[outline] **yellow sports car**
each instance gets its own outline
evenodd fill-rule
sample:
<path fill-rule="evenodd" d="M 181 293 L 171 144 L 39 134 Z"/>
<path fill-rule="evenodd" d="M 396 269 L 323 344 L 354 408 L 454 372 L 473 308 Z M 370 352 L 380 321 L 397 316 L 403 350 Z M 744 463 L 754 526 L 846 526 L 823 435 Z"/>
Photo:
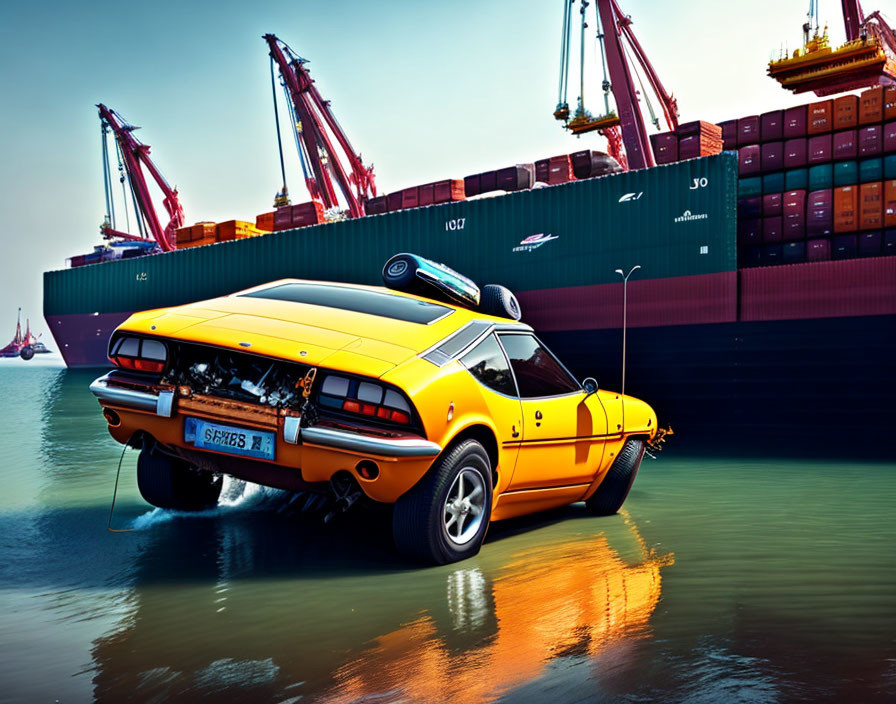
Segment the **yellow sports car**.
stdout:
<path fill-rule="evenodd" d="M 647 444 L 657 438 L 657 418 L 647 403 L 598 388 L 593 378 L 579 382 L 520 319 L 519 303 L 505 287 L 491 285 L 482 288 L 448 268 L 413 255 L 396 255 L 384 267 L 385 288 L 302 280 L 281 280 L 212 300 L 134 314 L 111 335 L 108 357 L 117 368 L 91 384 L 115 440 L 141 449 L 136 476 L 142 496 L 154 506 L 185 511 L 206 509 L 217 504 L 224 474 L 271 487 L 329 495 L 343 510 L 359 499 L 393 505 L 393 534 L 399 550 L 427 562 L 448 563 L 477 554 L 490 522 L 582 501 L 596 514 L 615 514 L 629 492 Z"/>

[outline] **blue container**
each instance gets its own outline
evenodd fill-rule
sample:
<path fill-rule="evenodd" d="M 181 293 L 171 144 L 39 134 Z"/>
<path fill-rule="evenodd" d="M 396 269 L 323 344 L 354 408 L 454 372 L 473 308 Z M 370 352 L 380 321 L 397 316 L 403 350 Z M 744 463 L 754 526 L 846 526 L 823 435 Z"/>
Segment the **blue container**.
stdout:
<path fill-rule="evenodd" d="M 812 191 L 829 189 L 833 187 L 833 165 L 829 163 L 827 164 L 822 164 L 810 167 L 808 177 L 808 190 Z"/>
<path fill-rule="evenodd" d="M 832 258 L 836 260 L 843 259 L 849 259 L 857 257 L 857 235 L 840 235 L 833 238 Z"/>
<path fill-rule="evenodd" d="M 785 191 L 804 190 L 808 188 L 808 168 L 800 168 L 786 171 L 785 176 Z"/>
<path fill-rule="evenodd" d="M 776 245 L 767 245 L 762 248 L 761 261 L 761 266 L 768 266 L 780 264 L 782 261 L 783 253 L 783 249 L 782 245 L 778 244 Z"/>
<path fill-rule="evenodd" d="M 784 244 L 782 248 L 782 261 L 785 263 L 800 263 L 806 261 L 806 243 L 802 241 L 797 242 L 789 242 Z"/>
<path fill-rule="evenodd" d="M 763 189 L 762 177 L 757 176 L 755 177 L 743 178 L 738 180 L 738 196 L 740 199 L 756 197 L 762 195 Z"/>
<path fill-rule="evenodd" d="M 858 170 L 859 176 L 859 183 L 867 183 L 883 180 L 883 159 L 879 157 L 877 158 L 866 159 L 859 162 Z"/>
<path fill-rule="evenodd" d="M 785 191 L 785 177 L 784 172 L 775 172 L 762 176 L 762 190 L 763 194 L 779 193 Z"/>
<path fill-rule="evenodd" d="M 888 180 L 891 179 L 896 179 L 896 153 L 891 155 L 888 155 L 883 158 L 883 162 L 884 178 Z"/>
<path fill-rule="evenodd" d="M 833 173 L 833 183 L 834 187 L 853 185 L 858 183 L 858 163 L 854 160 L 839 162 L 834 164 Z"/>
<path fill-rule="evenodd" d="M 860 257 L 871 257 L 880 256 L 882 249 L 882 245 L 883 235 L 882 231 L 873 231 L 864 233 L 858 235 L 858 252 Z"/>

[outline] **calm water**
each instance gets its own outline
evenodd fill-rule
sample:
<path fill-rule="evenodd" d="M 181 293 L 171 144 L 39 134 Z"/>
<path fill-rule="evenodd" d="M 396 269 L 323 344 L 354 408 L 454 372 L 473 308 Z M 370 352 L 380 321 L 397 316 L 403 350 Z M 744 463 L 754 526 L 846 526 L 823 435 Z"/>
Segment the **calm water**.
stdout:
<path fill-rule="evenodd" d="M 896 689 L 896 464 L 685 457 L 675 442 L 656 462 L 646 462 L 621 516 L 592 519 L 578 507 L 493 527 L 479 557 L 444 568 L 420 569 L 405 563 L 389 548 L 389 524 L 375 516 L 325 527 L 277 492 L 251 491 L 218 511 L 192 518 L 151 510 L 139 497 L 134 479 L 135 453 L 126 453 L 113 527 L 138 529 L 113 535 L 105 530 L 120 447 L 110 439 L 87 385 L 96 373 L 0 366 L 0 702 L 189 701 L 507 701 L 894 701 Z"/>

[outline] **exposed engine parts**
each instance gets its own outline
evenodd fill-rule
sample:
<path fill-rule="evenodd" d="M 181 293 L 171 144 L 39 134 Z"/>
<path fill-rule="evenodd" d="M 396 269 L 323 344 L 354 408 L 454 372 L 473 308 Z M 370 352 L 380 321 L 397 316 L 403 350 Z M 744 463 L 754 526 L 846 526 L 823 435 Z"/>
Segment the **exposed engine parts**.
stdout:
<path fill-rule="evenodd" d="M 302 364 L 268 360 L 247 354 L 233 353 L 196 345 L 181 345 L 172 357 L 175 361 L 162 381 L 180 386 L 187 385 L 196 393 L 215 396 L 280 408 L 299 410 L 306 402 L 311 389 L 315 369 Z"/>

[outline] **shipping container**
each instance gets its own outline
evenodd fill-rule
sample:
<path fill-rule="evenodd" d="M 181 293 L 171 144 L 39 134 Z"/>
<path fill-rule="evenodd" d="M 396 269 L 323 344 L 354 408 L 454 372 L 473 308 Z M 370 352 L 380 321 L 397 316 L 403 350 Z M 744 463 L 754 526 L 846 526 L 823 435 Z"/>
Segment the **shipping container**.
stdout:
<path fill-rule="evenodd" d="M 742 178 L 738 180 L 738 194 L 739 198 L 750 198 L 760 196 L 763 192 L 764 188 L 763 177 L 758 176 L 754 177 Z"/>
<path fill-rule="evenodd" d="M 883 158 L 883 179 L 896 179 L 896 154 L 892 155 L 888 155 Z"/>
<path fill-rule="evenodd" d="M 291 206 L 286 205 L 279 208 L 274 211 L 273 221 L 274 225 L 274 231 L 278 231 L 290 229 L 292 226 L 292 213 Z"/>
<path fill-rule="evenodd" d="M 308 202 L 292 205 L 290 209 L 292 224 L 293 228 L 310 226 L 324 223 L 324 208 L 321 202 L 315 201 Z"/>
<path fill-rule="evenodd" d="M 858 183 L 865 183 L 875 181 L 880 181 L 884 178 L 883 167 L 883 158 L 864 159 L 858 163 Z"/>
<path fill-rule="evenodd" d="M 896 120 L 896 86 L 888 86 L 885 88 L 884 107 L 884 120 Z"/>
<path fill-rule="evenodd" d="M 892 256 L 896 255 L 896 228 L 894 228 L 885 230 L 884 234 L 883 249 L 883 254 L 887 256 Z"/>
<path fill-rule="evenodd" d="M 672 163 L 678 161 L 679 157 L 678 149 L 679 139 L 675 132 L 666 132 L 652 135 L 650 137 L 655 160 L 658 165 Z"/>
<path fill-rule="evenodd" d="M 384 195 L 382 196 L 378 196 L 368 199 L 365 204 L 365 213 L 368 215 L 383 214 L 388 212 L 388 197 Z"/>
<path fill-rule="evenodd" d="M 858 138 L 859 156 L 870 156 L 882 153 L 883 143 L 883 129 L 881 124 L 867 125 L 858 129 Z"/>
<path fill-rule="evenodd" d="M 853 232 L 858 229 L 858 186 L 852 185 L 835 188 L 833 200 L 834 208 L 834 229 L 835 233 L 842 233 Z"/>
<path fill-rule="evenodd" d="M 871 183 L 863 183 L 859 188 L 859 229 L 864 230 L 870 230 L 882 228 L 884 225 L 883 214 L 883 185 L 880 181 Z"/>
<path fill-rule="evenodd" d="M 858 162 L 854 161 L 835 162 L 833 169 L 833 183 L 835 187 L 840 187 L 858 183 L 859 176 L 858 171 Z"/>
<path fill-rule="evenodd" d="M 737 143 L 738 147 L 758 144 L 760 140 L 760 122 L 758 114 L 737 119 Z"/>
<path fill-rule="evenodd" d="M 740 249 L 738 265 L 740 267 L 757 267 L 762 265 L 762 261 L 763 247 L 759 246 L 754 247 L 748 247 Z"/>
<path fill-rule="evenodd" d="M 763 172 L 770 172 L 779 170 L 784 168 L 783 160 L 784 152 L 784 147 L 783 142 L 779 141 L 763 143 L 760 148 L 760 156 L 761 168 Z"/>
<path fill-rule="evenodd" d="M 496 182 L 497 190 L 512 191 L 516 191 L 531 188 L 534 183 L 534 164 L 519 164 L 513 166 L 507 167 L 497 170 L 496 175 Z M 588 164 L 588 168 L 582 167 L 581 173 L 587 173 L 595 170 L 592 165 L 596 158 L 592 157 Z M 588 178 L 589 176 L 577 176 L 577 178 Z M 594 155 L 602 154 L 594 151 Z M 599 175 L 595 173 L 591 175 Z"/>
<path fill-rule="evenodd" d="M 791 169 L 785 172 L 785 191 L 804 190 L 808 188 L 808 168 L 801 168 L 799 169 Z"/>
<path fill-rule="evenodd" d="M 808 186 L 809 190 L 829 189 L 833 187 L 833 165 L 829 163 L 825 164 L 821 164 L 810 167 L 808 171 Z"/>
<path fill-rule="evenodd" d="M 847 259 L 854 259 L 857 255 L 857 237 L 854 233 L 850 235 L 839 235 L 834 237 L 832 245 L 832 259 L 836 260 Z"/>
<path fill-rule="evenodd" d="M 814 135 L 808 139 L 808 155 L 807 162 L 811 165 L 829 162 L 832 158 L 832 136 L 830 133 Z"/>
<path fill-rule="evenodd" d="M 780 264 L 782 260 L 783 248 L 781 244 L 764 245 L 762 249 L 761 263 L 763 267 L 774 266 Z"/>
<path fill-rule="evenodd" d="M 777 172 L 766 174 L 761 177 L 762 181 L 762 193 L 780 193 L 786 190 L 785 185 L 785 172 L 781 171 L 777 171 Z"/>
<path fill-rule="evenodd" d="M 783 129 L 783 138 L 788 139 L 799 138 L 804 137 L 807 133 L 807 106 L 803 105 L 790 108 L 784 110 Z"/>
<path fill-rule="evenodd" d="M 807 139 L 802 137 L 786 140 L 784 147 L 784 166 L 789 169 L 803 167 L 807 165 L 807 156 L 808 150 L 807 143 Z"/>
<path fill-rule="evenodd" d="M 880 256 L 882 252 L 882 244 L 883 234 L 881 230 L 863 233 L 858 236 L 858 253 L 860 257 L 869 257 Z"/>
<path fill-rule="evenodd" d="M 815 239 L 807 241 L 807 261 L 811 262 L 826 261 L 831 259 L 831 243 L 829 239 Z"/>
<path fill-rule="evenodd" d="M 474 174 L 465 177 L 464 180 L 465 195 L 468 198 L 478 195 L 482 192 L 480 189 L 480 174 Z"/>
<path fill-rule="evenodd" d="M 491 171 L 480 173 L 480 193 L 486 193 L 497 190 L 497 172 L 493 170 Z M 547 183 L 548 173 L 547 165 L 545 165 L 544 178 L 537 178 L 535 179 Z"/>
<path fill-rule="evenodd" d="M 808 237 L 819 237 L 833 234 L 833 189 L 822 189 L 809 192 L 807 198 L 806 230 Z"/>
<path fill-rule="evenodd" d="M 840 160 L 855 159 L 858 155 L 858 132 L 854 128 L 833 134 L 832 141 L 832 155 L 834 160 Z"/>
<path fill-rule="evenodd" d="M 831 132 L 833 124 L 833 101 L 829 99 L 813 103 L 808 106 L 808 118 L 807 135 L 814 135 Z"/>
<path fill-rule="evenodd" d="M 764 224 L 762 220 L 758 218 L 747 218 L 738 220 L 738 245 L 745 246 L 757 245 L 763 242 L 764 235 Z"/>
<path fill-rule="evenodd" d="M 229 241 L 253 236 L 259 234 L 253 223 L 235 220 L 231 220 L 218 223 L 216 229 L 216 237 L 219 242 Z"/>
<path fill-rule="evenodd" d="M 802 241 L 797 242 L 787 242 L 783 244 L 782 251 L 782 261 L 786 264 L 792 264 L 804 262 L 806 259 L 806 243 Z"/>
<path fill-rule="evenodd" d="M 761 149 L 758 144 L 754 144 L 740 147 L 738 151 L 739 165 L 739 175 L 744 176 L 751 175 L 760 173 L 762 169 L 761 164 Z"/>
<path fill-rule="evenodd" d="M 762 209 L 762 198 L 760 195 L 755 197 L 747 198 L 739 198 L 737 204 L 737 218 L 753 218 L 760 217 Z"/>
<path fill-rule="evenodd" d="M 259 231 L 268 232 L 268 233 L 274 231 L 274 213 L 272 210 L 271 212 L 263 213 L 256 216 L 255 226 Z"/>
<path fill-rule="evenodd" d="M 761 142 L 781 141 L 783 138 L 783 110 L 776 110 L 764 113 L 760 117 L 760 138 Z"/>
<path fill-rule="evenodd" d="M 882 86 L 877 86 L 867 90 L 860 94 L 859 116 L 858 125 L 866 125 L 881 122 L 884 118 L 884 91 Z"/>
<path fill-rule="evenodd" d="M 840 130 L 858 127 L 858 110 L 859 100 L 857 95 L 844 95 L 833 100 L 833 126 L 834 130 Z"/>
<path fill-rule="evenodd" d="M 782 236 L 785 241 L 799 240 L 805 237 L 806 213 L 806 190 L 799 189 L 786 192 L 783 198 L 783 225 Z"/>
<path fill-rule="evenodd" d="M 573 179 L 571 164 L 569 155 L 565 154 L 540 160 L 535 162 L 536 176 L 536 180 L 553 185 L 567 182 Z"/>
<path fill-rule="evenodd" d="M 883 126 L 883 152 L 886 154 L 896 154 L 896 120 L 885 123 Z"/>
<path fill-rule="evenodd" d="M 430 183 L 419 186 L 418 191 L 418 205 L 422 207 L 432 205 L 434 202 L 434 184 Z"/>
<path fill-rule="evenodd" d="M 896 227 L 896 179 L 891 179 L 883 182 L 883 196 L 884 224 L 886 228 Z"/>
<path fill-rule="evenodd" d="M 765 194 L 762 199 L 762 214 L 765 216 L 773 216 L 782 214 L 782 193 Z"/>
<path fill-rule="evenodd" d="M 717 123 L 722 130 L 723 141 L 725 150 L 732 150 L 737 148 L 737 141 L 738 133 L 737 120 L 733 119 Z"/>
<path fill-rule="evenodd" d="M 433 183 L 434 190 L 433 203 L 438 204 L 464 200 L 464 182 L 460 179 L 450 179 Z"/>
<path fill-rule="evenodd" d="M 783 240 L 783 219 L 780 215 L 776 216 L 766 217 L 762 219 L 762 227 L 761 238 L 762 242 L 768 244 L 781 243 Z"/>

